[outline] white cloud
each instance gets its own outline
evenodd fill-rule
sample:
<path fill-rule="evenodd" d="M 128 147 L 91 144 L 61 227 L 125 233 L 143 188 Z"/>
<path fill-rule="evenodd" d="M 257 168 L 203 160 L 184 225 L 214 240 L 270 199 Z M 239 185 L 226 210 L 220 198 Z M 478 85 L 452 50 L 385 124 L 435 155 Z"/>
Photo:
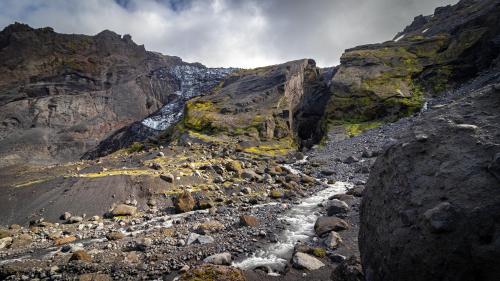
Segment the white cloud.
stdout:
<path fill-rule="evenodd" d="M 430 14 L 435 7 L 455 2 L 454 0 L 317 0 L 313 1 L 291 0 L 258 1 L 220 0 L 193 0 L 177 11 L 172 10 L 167 0 L 160 1 L 150 0 L 130 0 L 126 8 L 110 0 L 52 0 L 40 1 L 20 0 L 1 0 L 0 5 L 0 26 L 5 26 L 16 21 L 24 22 L 34 27 L 52 26 L 57 32 L 70 33 L 95 34 L 105 29 L 112 30 L 120 34 L 130 34 L 136 43 L 145 45 L 146 49 L 179 56 L 188 61 L 197 61 L 209 66 L 224 66 L 253 67 L 278 63 L 299 58 L 313 58 L 322 66 L 330 66 L 338 63 L 339 58 L 344 49 L 367 43 L 372 43 L 389 40 L 418 14 Z"/>

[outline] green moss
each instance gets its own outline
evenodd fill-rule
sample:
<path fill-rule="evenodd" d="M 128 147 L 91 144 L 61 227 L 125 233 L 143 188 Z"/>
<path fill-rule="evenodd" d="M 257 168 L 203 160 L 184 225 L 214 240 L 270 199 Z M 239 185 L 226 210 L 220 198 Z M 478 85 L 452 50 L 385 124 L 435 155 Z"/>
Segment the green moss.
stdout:
<path fill-rule="evenodd" d="M 323 248 L 319 247 L 312 249 L 312 254 L 317 257 L 322 258 L 324 258 L 326 255 L 326 250 Z"/>
<path fill-rule="evenodd" d="M 370 121 L 372 122 L 356 123 L 344 123 L 343 125 L 348 136 L 352 137 L 360 134 L 367 130 L 371 129 L 376 128 L 382 125 L 384 123 L 381 121 Z"/>
<path fill-rule="evenodd" d="M 139 152 L 143 150 L 145 149 L 143 148 L 145 148 L 143 144 L 138 142 L 134 142 L 132 145 L 127 148 L 127 152 L 130 154 L 131 153 Z"/>

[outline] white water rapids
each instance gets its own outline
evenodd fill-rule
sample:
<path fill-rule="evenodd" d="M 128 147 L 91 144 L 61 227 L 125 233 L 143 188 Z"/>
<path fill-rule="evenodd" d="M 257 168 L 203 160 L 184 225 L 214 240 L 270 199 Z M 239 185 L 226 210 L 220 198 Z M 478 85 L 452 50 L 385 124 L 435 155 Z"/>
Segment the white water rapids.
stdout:
<path fill-rule="evenodd" d="M 318 216 L 319 204 L 334 195 L 345 192 L 347 188 L 351 188 L 352 184 L 344 182 L 339 182 L 329 185 L 317 179 L 317 182 L 326 187 L 326 188 L 305 199 L 299 204 L 292 207 L 282 216 L 277 219 L 284 220 L 287 224 L 287 228 L 281 232 L 277 243 L 267 245 L 264 249 L 260 249 L 244 260 L 233 262 L 233 266 L 246 270 L 261 267 L 266 267 L 270 275 L 279 275 L 275 272 L 280 272 L 283 270 L 290 259 L 294 248 L 297 242 L 307 240 L 314 236 L 314 225 Z M 290 166 L 285 167 L 293 173 L 300 174 L 300 171 L 294 169 Z"/>

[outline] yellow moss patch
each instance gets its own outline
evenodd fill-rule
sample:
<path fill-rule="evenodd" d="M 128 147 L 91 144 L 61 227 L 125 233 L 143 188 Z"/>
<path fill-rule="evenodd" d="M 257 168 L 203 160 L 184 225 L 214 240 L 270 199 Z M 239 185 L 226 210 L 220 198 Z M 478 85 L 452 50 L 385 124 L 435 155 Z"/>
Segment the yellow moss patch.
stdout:
<path fill-rule="evenodd" d="M 114 169 L 116 170 L 111 170 L 99 172 L 91 173 L 79 174 L 75 177 L 92 178 L 104 177 L 108 176 L 125 175 L 135 176 L 142 175 L 153 175 L 157 174 L 157 171 L 153 170 L 139 169 Z"/>
<path fill-rule="evenodd" d="M 347 123 L 343 124 L 343 128 L 344 127 L 347 134 L 351 137 L 356 136 L 362 133 L 367 130 L 379 127 L 384 123 L 380 121 L 371 121 L 373 122 L 353 123 Z"/>

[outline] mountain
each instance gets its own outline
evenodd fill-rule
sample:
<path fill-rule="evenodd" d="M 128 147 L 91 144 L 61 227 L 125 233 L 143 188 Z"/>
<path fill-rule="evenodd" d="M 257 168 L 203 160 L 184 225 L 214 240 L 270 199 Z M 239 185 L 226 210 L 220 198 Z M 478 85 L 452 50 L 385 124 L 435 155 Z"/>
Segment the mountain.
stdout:
<path fill-rule="evenodd" d="M 104 31 L 94 36 L 59 34 L 48 28 L 34 29 L 18 22 L 0 31 L 0 203 L 0 280 L 132 280 L 141 279 L 188 280 L 332 280 L 337 281 L 420 280 L 499 280 L 499 215 L 500 147 L 498 143 L 500 115 L 500 2 L 496 0 L 463 0 L 454 5 L 437 8 L 433 15 L 419 16 L 390 41 L 346 49 L 337 67 L 319 68 L 313 59 L 302 59 L 253 69 L 213 68 L 148 51 L 132 42 L 130 36 Z"/>
<path fill-rule="evenodd" d="M 177 111 L 182 110 L 182 101 L 209 90 L 229 70 L 219 69 L 209 69 L 199 64 L 187 64 L 179 58 L 146 51 L 143 46 L 136 45 L 129 35 L 122 36 L 107 30 L 93 36 L 57 34 L 50 28 L 34 29 L 24 24 L 16 23 L 5 28 L 0 34 L 0 69 L 2 73 L 0 80 L 0 155 L 3 165 L 28 162 L 33 163 L 53 163 L 76 160 L 115 132 L 156 112 L 165 105 L 173 102 L 179 103 Z M 189 84 L 208 84 L 205 88 L 198 85 L 199 91 L 189 91 Z M 153 117 L 144 123 L 156 130 L 159 125 L 154 124 Z M 196 72 L 201 74 L 196 77 L 190 77 Z"/>

